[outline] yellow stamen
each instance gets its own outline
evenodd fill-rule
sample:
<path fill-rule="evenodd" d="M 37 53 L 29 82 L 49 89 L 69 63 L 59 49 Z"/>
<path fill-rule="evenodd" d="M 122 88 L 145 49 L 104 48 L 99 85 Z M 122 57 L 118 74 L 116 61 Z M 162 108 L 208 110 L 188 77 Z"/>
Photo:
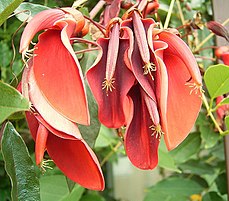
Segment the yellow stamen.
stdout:
<path fill-rule="evenodd" d="M 152 74 L 153 71 L 156 71 L 156 67 L 154 63 L 151 63 L 149 62 L 143 66 L 144 72 L 143 74 L 145 75 L 149 74 L 151 77 L 153 81 L 154 79 L 154 78 Z"/>
<path fill-rule="evenodd" d="M 39 166 L 44 174 L 46 171 L 46 169 L 53 169 L 53 168 L 49 166 L 49 162 L 53 162 L 54 161 L 49 159 L 47 160 L 44 159 L 39 165 Z"/>
<path fill-rule="evenodd" d="M 199 85 L 193 82 L 189 82 L 184 84 L 189 87 L 190 89 L 191 87 L 190 94 L 191 96 L 192 92 L 196 92 L 194 93 L 197 94 L 199 93 L 197 92 L 204 93 L 204 90 L 202 89 L 202 85 Z"/>
<path fill-rule="evenodd" d="M 157 139 L 160 140 L 162 135 L 164 135 L 164 132 L 163 132 L 160 124 L 156 125 L 153 125 L 149 127 L 153 132 L 151 135 L 152 136 L 156 136 Z"/>
<path fill-rule="evenodd" d="M 114 85 L 115 79 L 116 78 L 112 78 L 109 80 L 107 80 L 106 77 L 102 84 L 102 89 L 105 89 L 106 91 L 107 97 L 108 95 L 109 90 L 111 93 L 113 89 L 115 89 Z"/>

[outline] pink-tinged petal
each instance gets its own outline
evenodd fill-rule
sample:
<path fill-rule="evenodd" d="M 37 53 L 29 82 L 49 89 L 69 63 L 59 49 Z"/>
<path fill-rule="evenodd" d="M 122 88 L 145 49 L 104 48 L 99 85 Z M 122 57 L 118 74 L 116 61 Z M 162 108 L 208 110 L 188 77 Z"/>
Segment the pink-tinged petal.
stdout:
<path fill-rule="evenodd" d="M 48 9 L 50 10 L 45 10 L 39 13 L 33 17 L 31 21 L 27 24 L 21 37 L 20 48 L 19 52 L 20 51 L 22 53 L 28 49 L 29 45 L 36 33 L 37 33 L 42 30 L 53 27 L 55 22 L 60 19 L 64 18 L 65 13 L 62 10 L 58 9 Z"/>
<path fill-rule="evenodd" d="M 38 44 L 35 47 L 34 55 L 37 55 L 33 58 L 34 72 L 35 79 L 40 90 L 51 106 L 57 111 L 70 120 L 82 124 L 89 125 L 89 116 L 86 96 L 85 92 L 82 78 L 81 73 L 79 70 L 80 68 L 71 54 L 62 43 L 60 31 L 56 30 L 49 30 L 40 35 Z"/>
<path fill-rule="evenodd" d="M 57 136 L 50 134 L 47 141 L 47 150 L 49 155 L 64 174 L 72 180 L 76 182 L 86 188 L 93 190 L 104 190 L 104 180 L 100 166 L 96 156 L 87 144 L 82 140 L 67 140 L 59 138 Z"/>
<path fill-rule="evenodd" d="M 156 85 L 155 89 L 157 100 L 159 111 L 161 119 L 160 120 L 162 127 L 163 132 L 166 134 L 167 132 L 167 116 L 166 118 L 167 113 L 167 109 L 168 93 L 168 76 L 165 64 L 164 63 L 160 57 L 157 57 L 158 65 L 155 78 Z M 157 52 L 156 53 L 157 55 Z"/>
<path fill-rule="evenodd" d="M 171 54 L 165 54 L 164 57 L 164 61 L 167 68 L 168 76 L 168 92 L 167 115 L 167 131 L 165 134 L 165 142 L 169 150 L 173 149 L 183 141 L 189 133 L 193 127 L 201 107 L 202 101 L 200 95 L 200 90 L 194 90 L 191 94 L 191 88 L 186 85 L 188 81 L 193 82 L 190 78 L 191 77 L 190 73 L 187 68 L 185 63 L 178 57 Z"/>
<path fill-rule="evenodd" d="M 24 86 L 28 85 L 29 90 L 28 93 L 29 99 L 32 103 L 33 105 L 40 114 L 44 119 L 45 122 L 48 122 L 49 125 L 59 131 L 64 133 L 63 138 L 65 138 L 69 135 L 73 136 L 79 139 L 83 139 L 78 128 L 76 124 L 70 121 L 64 117 L 51 107 L 51 106 L 44 97 L 37 85 L 34 76 L 32 61 L 31 59 L 28 63 L 29 67 L 24 69 L 22 81 L 22 86 Z M 35 117 L 39 118 L 39 114 Z M 23 92 L 23 96 L 24 94 L 26 92 Z M 40 123 L 44 124 L 43 122 Z"/>
<path fill-rule="evenodd" d="M 36 164 L 38 165 L 42 162 L 45 150 L 46 150 L 46 144 L 49 132 L 44 125 L 40 124 L 39 125 L 37 132 L 36 139 L 35 150 Z"/>
<path fill-rule="evenodd" d="M 158 149 L 159 141 L 156 137 L 156 135 L 152 135 L 153 131 L 150 128 L 153 124 L 146 106 L 145 102 L 142 97 L 139 88 L 139 84 L 131 89 L 130 93 L 130 97 L 132 98 L 134 110 L 133 117 L 131 121 L 127 126 L 125 138 L 125 143 L 126 153 L 132 163 L 137 167 L 141 169 L 151 169 L 155 168 L 158 163 Z"/>
<path fill-rule="evenodd" d="M 168 44 L 168 48 L 165 51 L 165 53 L 170 55 L 174 55 L 178 57 L 182 60 L 190 74 L 190 76 L 197 85 L 200 86 L 202 85 L 202 79 L 196 60 L 194 56 L 189 48 L 183 40 L 176 35 L 172 33 L 165 31 L 163 31 L 158 34 L 159 38 L 159 40 L 163 41 Z"/>
<path fill-rule="evenodd" d="M 110 5 L 106 5 L 106 8 L 105 8 L 103 13 L 102 14 L 101 23 L 106 26 L 107 25 L 108 25 L 110 20 L 116 17 L 118 17 L 120 10 L 121 4 L 121 0 L 113 0 Z"/>
<path fill-rule="evenodd" d="M 88 70 L 87 75 L 88 82 L 96 100 L 98 104 L 99 109 L 98 113 L 99 119 L 102 123 L 108 127 L 113 128 L 118 128 L 122 126 L 126 123 L 125 110 L 125 105 L 128 104 L 128 100 L 126 97 L 129 90 L 134 83 L 135 79 L 131 72 L 127 67 L 124 61 L 125 54 L 127 54 L 127 50 L 129 43 L 127 39 L 120 39 L 120 44 L 117 61 L 115 68 L 114 75 L 114 88 L 110 91 L 106 91 L 106 89 L 102 89 L 102 84 L 104 80 L 106 73 L 107 54 L 109 39 L 99 39 L 98 42 L 102 50 L 101 56 L 99 61 L 92 68 Z"/>

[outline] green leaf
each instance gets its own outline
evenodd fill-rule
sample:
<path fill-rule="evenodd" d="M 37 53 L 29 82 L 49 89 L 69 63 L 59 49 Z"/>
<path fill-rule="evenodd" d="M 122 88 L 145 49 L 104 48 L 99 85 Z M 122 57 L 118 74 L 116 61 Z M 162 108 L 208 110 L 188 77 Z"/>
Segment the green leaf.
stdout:
<path fill-rule="evenodd" d="M 226 194 L 227 194 L 227 176 L 225 172 L 219 175 L 218 176 L 216 180 L 216 184 L 219 191 L 221 195 Z"/>
<path fill-rule="evenodd" d="M 180 200 L 185 201 L 190 201 L 189 197 L 194 194 L 199 194 L 205 188 L 201 186 L 201 185 L 194 181 L 190 179 L 186 178 L 173 177 L 169 177 L 169 178 L 163 180 L 157 183 L 157 184 L 150 188 L 144 200 L 145 201 L 150 201 L 155 200 L 159 201 L 163 200 L 168 201 L 176 201 Z"/>
<path fill-rule="evenodd" d="M 194 133 L 190 133 L 186 139 L 176 148 L 173 150 L 169 152 L 174 159 L 177 164 L 182 163 L 190 159 L 190 157 L 197 153 L 199 151 L 201 143 L 200 133 L 196 132 Z"/>
<path fill-rule="evenodd" d="M 114 136 L 114 132 L 113 129 L 108 128 L 103 125 L 101 125 L 99 133 L 97 140 L 96 138 L 95 148 L 101 148 L 109 146 L 113 146 L 111 145 L 117 143 L 117 142 Z"/>
<path fill-rule="evenodd" d="M 179 165 L 179 166 L 185 174 L 186 173 L 200 175 L 200 176 L 203 175 L 207 174 L 211 175 L 214 174 L 214 170 L 212 166 L 206 163 L 205 163 L 202 161 L 191 159 L 193 160 L 190 160 L 185 163 Z"/>
<path fill-rule="evenodd" d="M 50 9 L 51 8 L 42 5 L 30 3 L 28 2 L 24 2 L 26 3 L 21 3 L 19 7 L 13 12 L 18 15 L 15 16 L 21 21 L 25 21 L 30 18 L 34 16 L 38 13 L 44 10 Z M 22 12 L 22 11 L 26 11 L 27 12 Z M 18 13 L 20 14 L 17 14 Z"/>
<path fill-rule="evenodd" d="M 71 192 L 69 190 L 66 179 L 64 175 L 51 175 L 49 176 L 44 176 L 40 178 L 41 190 L 41 200 L 44 201 L 78 201 L 81 197 L 85 189 L 79 185 L 77 184 L 75 184 L 75 185 Z"/>
<path fill-rule="evenodd" d="M 93 147 L 95 143 L 97 137 L 100 129 L 100 125 L 101 125 L 98 119 L 98 108 L 93 96 L 90 90 L 87 82 L 86 81 L 86 85 L 87 97 L 89 106 L 90 120 L 90 126 L 88 126 L 78 125 L 80 131 L 83 137 L 89 145 L 91 147 Z"/>
<path fill-rule="evenodd" d="M 177 167 L 175 164 L 175 161 L 174 160 L 169 153 L 164 151 L 160 149 L 159 150 L 159 161 L 158 166 L 169 170 L 171 171 L 175 171 L 176 172 L 181 173 L 181 172 Z"/>
<path fill-rule="evenodd" d="M 81 201 L 105 201 L 105 200 L 102 196 L 98 194 L 98 192 L 89 191 L 88 194 L 84 195 L 80 200 Z"/>
<path fill-rule="evenodd" d="M 65 176 L 61 175 L 53 175 L 49 176 L 44 176 L 40 178 L 40 185 L 41 197 L 41 201 L 59 201 L 69 194 L 69 190 L 66 181 Z"/>
<path fill-rule="evenodd" d="M 203 197 L 202 201 L 226 201 L 220 196 L 219 195 L 217 192 L 209 192 L 207 193 L 203 196 Z"/>
<path fill-rule="evenodd" d="M 1 1 L 0 2 L 0 26 L 1 26 L 11 13 L 25 0 L 3 0 Z"/>
<path fill-rule="evenodd" d="M 14 128 L 12 124 L 9 121 L 4 128 L 2 140 L 1 144 L 2 148 L 2 152 L 5 163 L 5 168 L 8 174 L 11 179 L 12 189 L 11 193 L 12 201 L 40 201 L 39 188 L 39 181 L 36 176 L 34 166 L 32 160 L 29 155 L 27 148 L 24 142 L 21 137 Z"/>
<path fill-rule="evenodd" d="M 224 119 L 227 130 L 229 130 L 229 115 L 224 118 L 226 119 Z"/>
<path fill-rule="evenodd" d="M 69 195 L 68 195 L 63 199 L 60 201 L 79 201 L 82 196 L 82 194 L 83 194 L 85 190 L 82 186 L 78 185 L 75 185 L 75 186 Z"/>
<path fill-rule="evenodd" d="M 229 92 L 229 70 L 228 66 L 221 64 L 217 64 L 219 65 L 210 66 L 206 71 L 204 75 L 204 80 L 206 84 L 206 86 L 211 97 L 211 98 L 215 98 L 228 92 Z"/>
<path fill-rule="evenodd" d="M 0 124 L 12 114 L 16 112 L 29 110 L 30 105 L 28 100 L 23 97 L 17 90 L 9 85 L 4 83 L 0 81 L 0 120 Z"/>
<path fill-rule="evenodd" d="M 217 106 L 220 106 L 229 104 L 229 97 L 227 97 L 223 99 L 222 100 Z"/>
<path fill-rule="evenodd" d="M 201 138 L 204 143 L 204 147 L 207 149 L 208 149 L 215 146 L 215 144 L 219 141 L 217 140 L 221 139 L 221 136 L 213 130 L 212 126 L 207 122 L 204 124 L 200 125 Z"/>

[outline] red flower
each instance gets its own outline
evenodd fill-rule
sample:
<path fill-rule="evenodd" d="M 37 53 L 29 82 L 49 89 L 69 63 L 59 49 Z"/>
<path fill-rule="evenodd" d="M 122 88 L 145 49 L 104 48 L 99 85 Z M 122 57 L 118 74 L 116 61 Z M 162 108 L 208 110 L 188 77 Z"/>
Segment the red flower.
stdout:
<path fill-rule="evenodd" d="M 104 180 L 100 166 L 95 154 L 93 152 L 83 139 L 76 124 L 73 122 L 67 119 L 55 110 L 53 108 L 44 97 L 36 82 L 34 72 L 34 68 L 30 60 L 28 63 L 28 68 L 24 69 L 21 85 L 22 94 L 28 98 L 33 105 L 31 111 L 26 113 L 27 121 L 32 135 L 35 141 L 35 148 L 36 164 L 42 166 L 43 156 L 46 149 L 50 157 L 65 175 L 74 181 L 87 188 L 95 190 L 104 190 Z"/>
<path fill-rule="evenodd" d="M 123 38 L 120 37 L 120 27 L 119 20 L 112 23 L 110 29 L 109 38 L 100 38 L 97 42 L 101 49 L 101 53 L 98 57 L 97 62 L 88 70 L 87 75 L 88 82 L 95 98 L 98 104 L 98 116 L 100 121 L 106 126 L 112 128 L 118 128 L 126 124 L 126 114 L 128 109 L 129 101 L 127 94 L 130 89 L 134 83 L 135 79 L 131 72 L 127 67 L 128 63 L 127 58 L 127 50 L 129 46 L 129 39 Z"/>
<path fill-rule="evenodd" d="M 29 22 L 24 31 L 21 38 L 20 51 L 24 57 L 30 55 L 31 50 L 28 50 L 29 44 L 34 36 L 38 31 L 46 29 L 39 37 L 39 42 L 35 45 L 32 57 L 33 55 L 34 76 L 38 86 L 42 93 L 48 101 L 57 111 L 70 120 L 82 124 L 89 125 L 89 115 L 83 77 L 80 66 L 73 49 L 71 46 L 70 37 L 74 36 L 84 28 L 85 21 L 81 13 L 72 8 L 64 8 L 62 9 L 54 9 L 42 11 L 38 14 Z"/>
<path fill-rule="evenodd" d="M 60 10 L 56 9 L 47 10 L 40 13 L 33 18 L 26 27 L 22 36 L 20 50 L 24 56 L 29 56 L 30 58 L 23 73 L 21 88 L 22 94 L 29 99 L 32 104 L 31 113 L 27 112 L 26 117 L 32 135 L 35 141 L 35 149 L 36 163 L 42 166 L 43 156 L 46 149 L 49 155 L 55 163 L 64 173 L 68 177 L 86 188 L 97 190 L 104 190 L 104 180 L 100 166 L 95 154 L 83 139 L 75 122 L 83 124 L 89 124 L 89 116 L 87 102 L 81 69 L 71 44 L 70 38 L 75 36 L 83 30 L 84 26 L 84 19 L 81 13 L 71 8 L 65 8 Z M 35 46 L 32 56 L 28 48 L 29 44 L 36 33 L 44 28 L 45 30 L 38 38 L 39 42 Z"/>
<path fill-rule="evenodd" d="M 133 164 L 137 167 L 143 169 L 152 169 L 158 164 L 158 146 L 160 138 L 164 134 L 166 146 L 170 150 L 174 148 L 183 141 L 191 130 L 198 115 L 202 102 L 200 97 L 200 93 L 202 82 L 198 66 L 192 53 L 186 44 L 175 34 L 168 31 L 163 31 L 156 28 L 156 23 L 151 19 L 142 19 L 140 12 L 135 9 L 127 12 L 124 16 L 124 20 L 120 23 L 114 23 L 112 28 L 108 27 L 108 31 L 111 31 L 108 39 L 102 38 L 97 41 L 103 50 L 94 66 L 88 71 L 87 76 L 90 86 L 99 106 L 99 119 L 105 126 L 117 128 L 126 124 L 125 145 L 127 155 Z"/>

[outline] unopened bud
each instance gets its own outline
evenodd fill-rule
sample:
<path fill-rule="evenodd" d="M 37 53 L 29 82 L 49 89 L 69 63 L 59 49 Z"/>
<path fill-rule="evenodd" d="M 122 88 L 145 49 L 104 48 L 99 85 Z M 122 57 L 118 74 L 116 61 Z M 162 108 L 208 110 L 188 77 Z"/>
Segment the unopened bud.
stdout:
<path fill-rule="evenodd" d="M 229 33 L 227 29 L 221 24 L 218 22 L 214 21 L 210 21 L 206 23 L 206 27 L 210 30 L 215 34 L 219 36 L 224 37 L 229 43 Z"/>

